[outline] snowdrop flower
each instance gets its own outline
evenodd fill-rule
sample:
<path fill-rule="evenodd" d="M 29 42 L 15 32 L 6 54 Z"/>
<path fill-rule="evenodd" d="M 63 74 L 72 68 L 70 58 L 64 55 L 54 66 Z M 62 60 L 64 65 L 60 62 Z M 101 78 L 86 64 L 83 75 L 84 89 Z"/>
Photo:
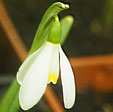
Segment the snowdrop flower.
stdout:
<path fill-rule="evenodd" d="M 48 39 L 46 43 L 36 51 L 29 56 L 27 58 L 24 62 L 19 69 L 19 70 L 17 73 L 17 80 L 20 85 L 21 85 L 19 93 L 19 99 L 20 105 L 23 110 L 27 110 L 31 108 L 39 102 L 45 91 L 48 83 L 51 83 L 56 84 L 59 76 L 59 65 L 60 63 L 61 71 L 61 78 L 63 90 L 63 96 L 65 108 L 70 108 L 73 106 L 75 99 L 75 84 L 73 72 L 69 62 L 64 52 L 63 51 L 59 42 L 60 42 L 61 32 L 60 23 L 58 19 L 59 18 L 55 19 L 54 24 L 53 24 L 49 33 Z"/>

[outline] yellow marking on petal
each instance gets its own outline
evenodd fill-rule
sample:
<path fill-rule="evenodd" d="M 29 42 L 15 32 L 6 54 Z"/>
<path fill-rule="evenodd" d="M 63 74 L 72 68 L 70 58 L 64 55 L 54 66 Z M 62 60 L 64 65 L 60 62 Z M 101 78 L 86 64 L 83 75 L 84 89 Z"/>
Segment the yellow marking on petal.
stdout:
<path fill-rule="evenodd" d="M 47 43 L 48 43 L 54 46 L 54 45 L 59 46 L 61 44 L 59 43 L 54 43 L 47 41 Z"/>
<path fill-rule="evenodd" d="M 51 83 L 56 84 L 57 83 L 57 79 L 58 79 L 56 75 L 54 74 L 56 73 L 50 73 L 48 79 L 48 83 L 53 82 Z"/>

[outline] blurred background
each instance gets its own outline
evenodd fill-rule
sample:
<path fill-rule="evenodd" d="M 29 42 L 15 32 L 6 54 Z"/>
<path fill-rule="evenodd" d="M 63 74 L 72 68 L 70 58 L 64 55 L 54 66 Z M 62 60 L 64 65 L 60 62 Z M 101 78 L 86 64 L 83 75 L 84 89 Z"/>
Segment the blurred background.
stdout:
<path fill-rule="evenodd" d="M 63 49 L 70 59 L 75 75 L 76 85 L 77 91 L 77 95 L 75 104 L 72 109 L 64 111 L 71 112 L 113 112 L 113 0 L 60 0 L 64 3 L 68 3 L 70 5 L 70 9 L 67 10 L 60 13 L 59 17 L 61 18 L 67 15 L 72 15 L 75 20 L 72 28 L 68 36 L 68 37 L 63 46 Z M 27 49 L 29 50 L 33 40 L 36 31 L 39 24 L 44 13 L 51 4 L 59 0 L 46 0 L 47 1 L 39 0 L 1 0 L 0 3 L 0 98 L 1 98 L 9 86 L 22 62 L 26 58 Z M 48 103 L 48 100 L 43 97 L 39 103 L 32 109 L 27 112 L 55 112 L 51 107 L 52 105 Z M 55 96 L 59 101 L 61 106 L 63 107 L 62 93 L 62 89 L 60 81 L 54 86 L 51 84 L 52 91 L 54 92 Z M 19 112 L 23 112 L 20 108 Z"/>

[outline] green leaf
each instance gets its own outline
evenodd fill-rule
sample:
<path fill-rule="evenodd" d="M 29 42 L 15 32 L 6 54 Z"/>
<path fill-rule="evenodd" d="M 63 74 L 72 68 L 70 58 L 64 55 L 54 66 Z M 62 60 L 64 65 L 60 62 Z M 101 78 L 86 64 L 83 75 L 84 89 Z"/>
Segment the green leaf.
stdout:
<path fill-rule="evenodd" d="M 60 21 L 62 30 L 61 42 L 59 43 L 63 44 L 66 39 L 66 38 L 69 33 L 74 21 L 74 18 L 70 15 L 65 17 Z"/>

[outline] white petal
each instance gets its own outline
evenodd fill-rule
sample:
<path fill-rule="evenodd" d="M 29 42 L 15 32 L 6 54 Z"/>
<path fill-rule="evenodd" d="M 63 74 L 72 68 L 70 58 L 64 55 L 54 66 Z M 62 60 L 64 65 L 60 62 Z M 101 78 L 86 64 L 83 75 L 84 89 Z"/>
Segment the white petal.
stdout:
<path fill-rule="evenodd" d="M 20 104 L 23 110 L 27 110 L 34 106 L 41 98 L 44 93 L 45 92 L 48 80 L 48 77 L 49 71 L 52 52 L 52 47 L 48 44 L 47 44 L 42 51 L 38 56 L 30 67 L 25 76 L 22 84 L 20 90 L 19 94 L 19 98 Z"/>
<path fill-rule="evenodd" d="M 70 64 L 68 60 L 61 47 L 60 48 L 60 57 L 61 71 L 61 77 L 63 89 L 63 96 L 65 108 L 69 108 L 68 109 L 72 107 L 74 105 L 75 99 L 75 84 L 74 75 Z"/>
<path fill-rule="evenodd" d="M 51 58 L 50 72 L 49 74 L 54 74 L 57 78 L 58 80 L 59 74 L 59 45 L 53 45 L 52 57 Z M 51 81 L 54 83 L 54 81 L 52 79 Z"/>
<path fill-rule="evenodd" d="M 30 66 L 34 61 L 38 55 L 44 47 L 43 45 L 41 48 L 40 48 L 31 55 L 26 58 L 26 59 L 20 67 L 18 71 L 16 77 L 17 75 L 17 80 L 20 85 L 21 85 L 25 75 L 26 75 L 27 72 Z"/>

